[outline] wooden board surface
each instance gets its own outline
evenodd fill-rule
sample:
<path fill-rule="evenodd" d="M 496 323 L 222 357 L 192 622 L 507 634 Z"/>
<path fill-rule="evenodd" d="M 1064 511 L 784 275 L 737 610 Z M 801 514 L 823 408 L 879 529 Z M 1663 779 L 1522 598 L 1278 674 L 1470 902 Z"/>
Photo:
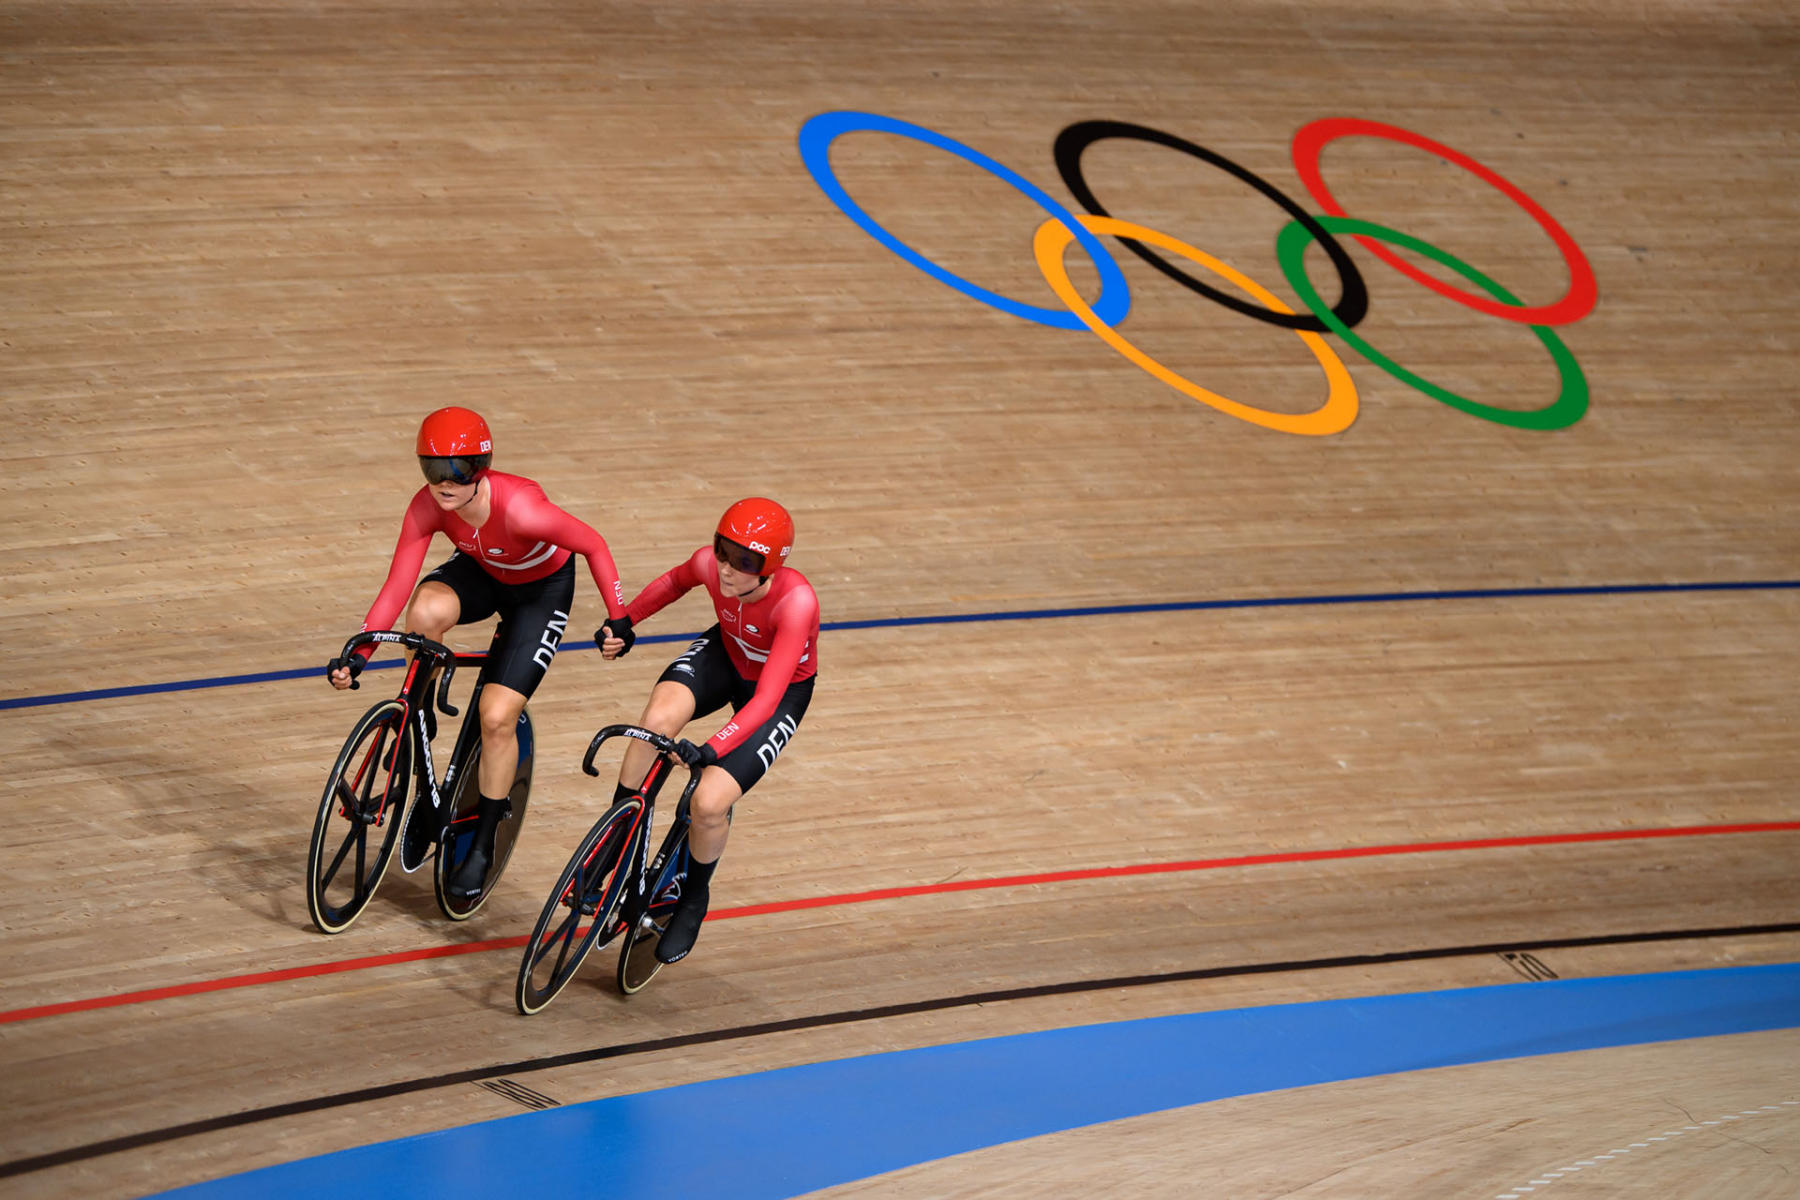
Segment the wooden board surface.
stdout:
<path fill-rule="evenodd" d="M 0 1012 L 0 1160 L 66 1159 L 7 1179 L 18 1196 L 120 1196 L 520 1110 L 471 1082 L 334 1105 L 320 1098 L 613 1045 L 641 1050 L 516 1078 L 563 1103 L 791 1063 L 1102 1020 L 1518 980 L 1496 952 L 1334 967 L 1336 958 L 1704 930 L 1747 932 L 1535 952 L 1564 977 L 1793 959 L 1796 904 L 1800 832 L 1717 830 L 1796 821 L 1800 482 L 1795 21 L 1779 4 L 1065 4 L 424 4 L 14 4 L 0 18 L 0 342 L 11 435 L 0 450 L 0 643 L 5 649 Z M 540 755 L 530 819 L 500 895 L 466 927 L 439 918 L 423 876 L 391 877 L 366 917 L 337 940 L 310 930 L 300 880 L 322 774 L 355 715 L 396 678 L 343 698 L 309 675 L 177 690 L 171 684 L 316 669 L 356 627 L 381 579 L 416 472 L 408 447 L 421 414 L 447 402 L 478 408 L 495 428 L 497 461 L 606 534 L 631 591 L 701 544 L 726 503 L 759 492 L 787 503 L 828 623 L 817 698 L 791 751 L 739 812 L 714 909 L 1081 870 L 1112 873 L 714 921 L 694 957 L 627 1002 L 597 966 L 537 1019 L 513 1015 L 509 948 L 321 973 L 331 964 L 518 937 L 606 794 L 577 770 L 593 729 L 634 715 L 674 644 L 647 644 L 616 665 L 569 650 L 533 699 Z M 801 125 L 840 108 L 907 120 L 992 158 L 1070 206 L 1051 145 L 1080 120 L 1144 124 L 1228 158 L 1314 211 L 1289 151 L 1308 122 L 1343 115 L 1398 125 L 1480 161 L 1544 206 L 1594 268 L 1593 313 L 1558 329 L 1593 397 L 1568 429 L 1516 429 L 1445 406 L 1326 336 L 1355 379 L 1360 413 L 1342 434 L 1296 437 L 1233 418 L 1152 378 L 1094 336 L 1013 318 L 902 263 L 832 205 L 800 159 Z M 1643 1123 L 1607 1097 L 1691 1079 L 1699 1108 L 1800 1099 L 1728 1084 L 1794 1048 L 1778 1034 L 1504 1066 L 1235 1101 L 1064 1138 L 1057 1149 L 934 1164 L 887 1194 L 1093 1189 L 1138 1142 L 1232 1141 L 1230 1162 L 1163 1155 L 1154 1192 L 1200 1178 L 1229 1195 L 1493 1194 Z M 832 146 L 833 171 L 869 216 L 942 267 L 1005 296 L 1055 306 L 1030 249 L 1045 210 L 999 177 L 919 140 L 853 131 Z M 1416 145 L 1349 137 L 1324 148 L 1323 174 L 1346 211 L 1436 244 L 1537 306 L 1557 301 L 1573 276 L 1544 229 L 1497 190 Z M 1110 242 L 1133 296 L 1121 333 L 1172 370 L 1242 404 L 1292 415 L 1319 407 L 1327 378 L 1307 344 L 1184 289 Z M 1431 382 L 1505 411 L 1549 405 L 1559 373 L 1534 332 L 1441 297 L 1348 242 L 1371 299 L 1358 335 Z M 1108 211 L 1191 243 L 1297 305 L 1273 249 L 1282 211 L 1226 172 L 1163 146 L 1113 138 L 1081 159 Z M 1631 1162 L 1633 1187 L 1700 1196 L 1725 1164 L 1689 1149 Z M 1607 840 L 1331 858 L 1331 850 L 1593 834 Z M 918 1002 L 928 1011 L 770 1034 L 767 1022 Z M 1212 970 L 1212 977 L 1060 993 L 1061 984 Z M 691 598 L 645 627 L 672 636 L 711 621 Z M 164 988 L 183 994 L 33 1017 L 25 1011 Z M 602 610 L 584 573 L 569 637 L 585 639 Z M 1271 855 L 1300 859 L 1123 875 L 1131 867 Z M 1320 1134 L 1375 1105 L 1380 1141 Z M 307 1112 L 163 1136 L 280 1104 Z M 1554 1121 L 1565 1142 L 1507 1134 L 1510 1120 Z M 206 992 L 181 990 L 281 970 L 301 976 Z M 952 1000 L 1021 987 L 1047 994 L 984 1006 Z M 1338 287 L 1317 248 L 1307 270 L 1327 299 Z M 1094 300 L 1095 270 L 1071 248 L 1071 277 Z M 1785 1194 L 1753 1171 L 1735 1195 Z M 1481 1103 L 1447 1116 L 1446 1087 Z"/>

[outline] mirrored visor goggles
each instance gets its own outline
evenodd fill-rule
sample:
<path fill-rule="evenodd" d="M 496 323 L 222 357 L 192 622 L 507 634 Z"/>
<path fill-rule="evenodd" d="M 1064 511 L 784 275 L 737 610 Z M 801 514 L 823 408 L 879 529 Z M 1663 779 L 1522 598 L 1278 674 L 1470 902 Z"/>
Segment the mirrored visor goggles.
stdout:
<path fill-rule="evenodd" d="M 487 456 L 435 457 L 421 456 L 419 460 L 424 476 L 431 485 L 450 483 L 465 485 L 475 482 L 490 461 Z"/>
<path fill-rule="evenodd" d="M 722 534 L 715 534 L 713 547 L 715 558 L 743 574 L 763 576 L 766 556 L 725 538 Z"/>

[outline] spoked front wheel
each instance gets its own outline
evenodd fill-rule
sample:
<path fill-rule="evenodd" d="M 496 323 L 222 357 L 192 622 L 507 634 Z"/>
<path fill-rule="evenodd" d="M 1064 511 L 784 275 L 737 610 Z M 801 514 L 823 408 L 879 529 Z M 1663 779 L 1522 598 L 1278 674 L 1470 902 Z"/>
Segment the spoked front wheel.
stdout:
<path fill-rule="evenodd" d="M 587 834 L 553 887 L 525 947 L 514 994 L 519 1012 L 528 1016 L 542 1010 L 572 978 L 591 950 L 621 932 L 618 914 L 634 856 L 640 852 L 643 800 L 635 795 L 614 805 Z"/>
<path fill-rule="evenodd" d="M 371 708 L 352 729 L 328 777 L 313 828 L 307 864 L 307 899 L 312 922 L 324 933 L 335 934 L 347 928 L 363 911 L 387 870 L 406 809 L 411 780 L 411 746 L 406 737 L 404 704 L 390 699 Z"/>

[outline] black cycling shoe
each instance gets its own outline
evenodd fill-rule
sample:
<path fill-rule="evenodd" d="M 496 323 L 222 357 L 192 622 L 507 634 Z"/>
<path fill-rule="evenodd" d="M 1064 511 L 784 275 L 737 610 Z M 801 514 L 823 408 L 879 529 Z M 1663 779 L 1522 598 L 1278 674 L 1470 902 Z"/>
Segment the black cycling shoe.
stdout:
<path fill-rule="evenodd" d="M 655 948 L 655 958 L 666 965 L 679 961 L 690 952 L 696 940 L 707 911 L 709 896 L 705 890 L 686 894 L 677 906 Z"/>
<path fill-rule="evenodd" d="M 452 874 L 446 885 L 446 891 L 453 896 L 466 899 L 479 896 L 483 890 L 490 863 L 490 855 L 477 847 L 472 849 L 468 857 Z"/>

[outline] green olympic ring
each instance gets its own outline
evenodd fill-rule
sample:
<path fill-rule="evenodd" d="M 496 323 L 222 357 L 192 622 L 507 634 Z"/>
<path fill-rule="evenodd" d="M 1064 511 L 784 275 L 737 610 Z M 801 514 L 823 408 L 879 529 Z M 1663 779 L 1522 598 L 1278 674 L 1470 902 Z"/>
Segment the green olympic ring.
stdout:
<path fill-rule="evenodd" d="M 1281 230 L 1276 243 L 1278 261 L 1286 277 L 1306 307 L 1373 365 L 1442 403 L 1487 421 L 1522 429 L 1547 430 L 1566 428 L 1582 418 L 1589 405 L 1589 388 L 1584 375 L 1572 352 L 1549 325 L 1528 326 L 1548 350 L 1559 371 L 1561 388 L 1554 402 L 1541 409 L 1526 411 L 1497 408 L 1464 398 L 1411 372 L 1378 351 L 1334 314 L 1305 275 L 1303 255 L 1315 237 L 1300 222 L 1290 222 Z M 1330 233 L 1370 237 L 1400 246 L 1426 256 L 1477 285 L 1504 304 L 1517 306 L 1523 303 L 1500 284 L 1440 248 L 1387 227 L 1357 219 L 1320 215 L 1315 220 Z"/>

